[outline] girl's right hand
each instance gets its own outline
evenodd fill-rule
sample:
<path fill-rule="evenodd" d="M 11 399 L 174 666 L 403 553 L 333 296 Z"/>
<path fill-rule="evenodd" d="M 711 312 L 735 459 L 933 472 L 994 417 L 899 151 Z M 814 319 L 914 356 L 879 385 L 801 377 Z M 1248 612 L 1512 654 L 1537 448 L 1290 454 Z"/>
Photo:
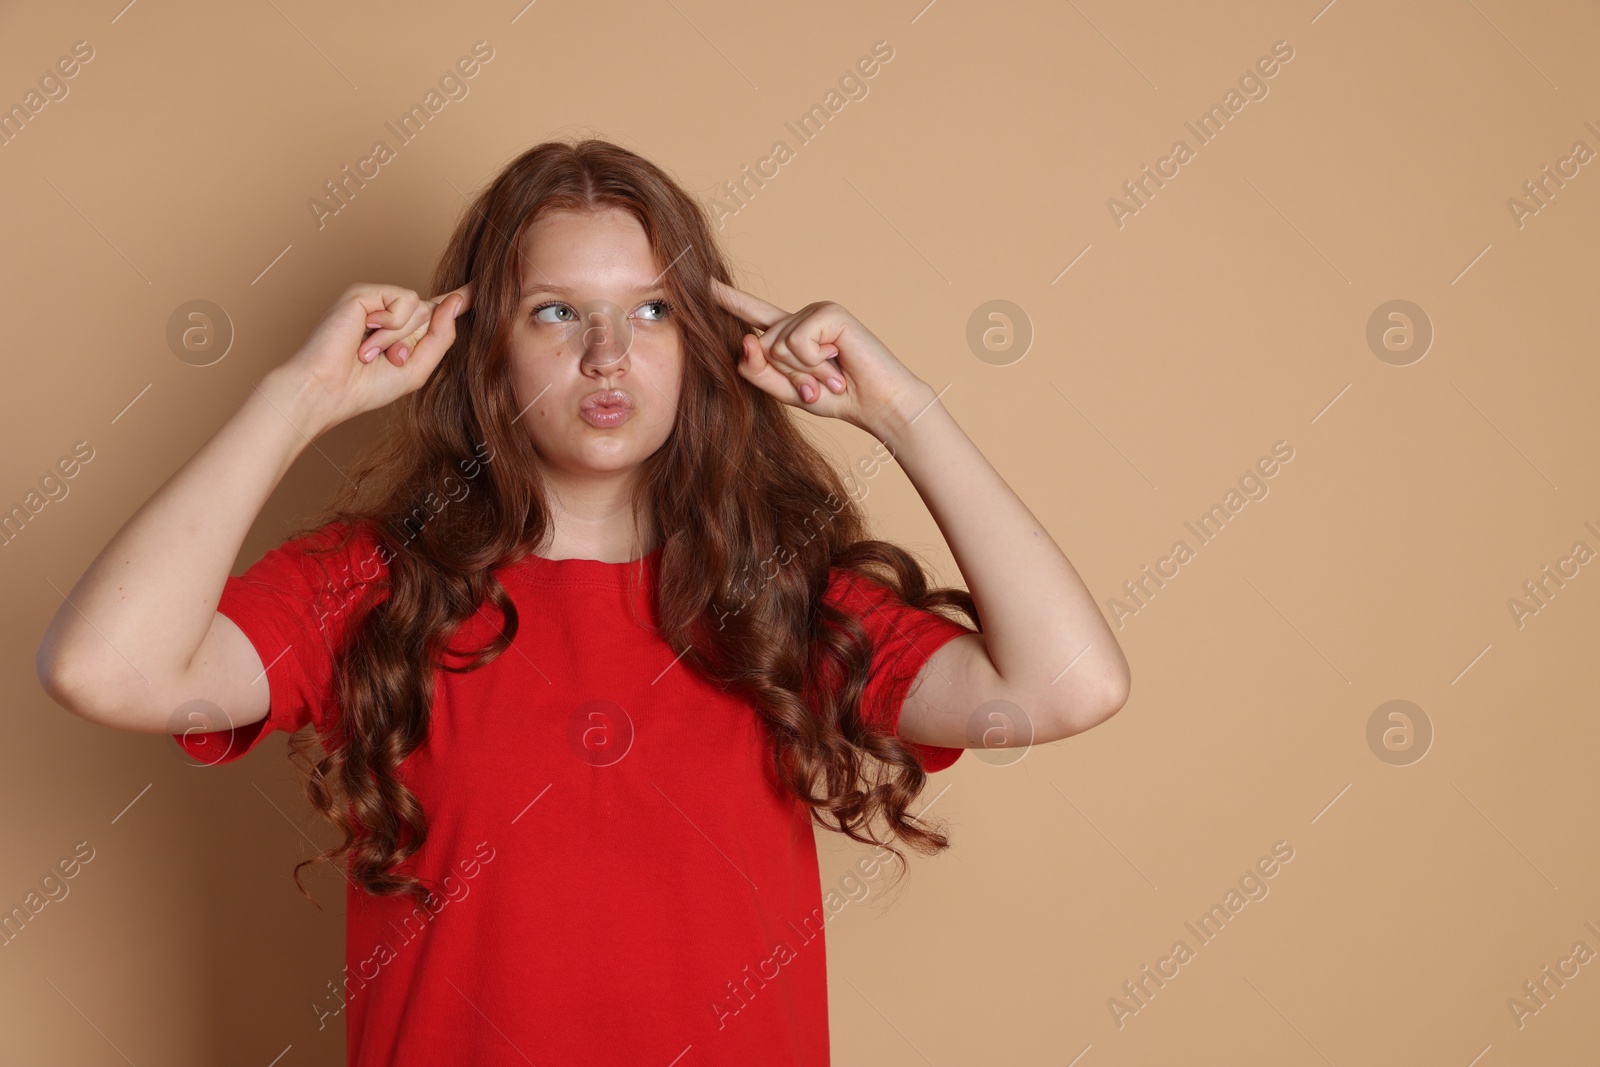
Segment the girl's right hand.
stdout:
<path fill-rule="evenodd" d="M 324 430 L 356 416 L 381 407 L 422 386 L 455 339 L 455 318 L 472 306 L 472 283 L 426 301 L 404 287 L 358 282 L 347 289 L 332 306 L 299 351 L 280 369 L 314 394 Z"/>

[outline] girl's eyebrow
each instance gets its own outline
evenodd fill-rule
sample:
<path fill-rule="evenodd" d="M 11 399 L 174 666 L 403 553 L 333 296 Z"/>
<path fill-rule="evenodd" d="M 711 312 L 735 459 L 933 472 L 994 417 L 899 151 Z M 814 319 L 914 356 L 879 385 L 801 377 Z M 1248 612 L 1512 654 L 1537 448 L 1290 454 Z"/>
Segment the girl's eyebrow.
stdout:
<path fill-rule="evenodd" d="M 571 295 L 574 290 L 568 287 L 552 284 L 542 284 L 533 288 L 523 291 L 521 297 L 524 301 L 534 295 L 545 292 L 566 295 Z M 665 287 L 657 282 L 652 282 L 636 286 L 626 291 L 629 296 L 636 296 L 665 291 Z"/>

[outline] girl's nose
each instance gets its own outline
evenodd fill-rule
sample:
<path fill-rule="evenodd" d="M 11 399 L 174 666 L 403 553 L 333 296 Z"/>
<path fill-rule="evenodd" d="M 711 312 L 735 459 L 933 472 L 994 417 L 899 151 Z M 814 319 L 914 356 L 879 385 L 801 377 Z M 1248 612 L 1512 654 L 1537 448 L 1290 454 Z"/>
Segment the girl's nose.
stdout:
<path fill-rule="evenodd" d="M 579 316 L 567 338 L 568 347 L 588 369 L 607 369 L 625 358 L 631 345 L 632 333 L 631 322 L 622 308 L 607 301 L 591 301 L 578 308 Z"/>

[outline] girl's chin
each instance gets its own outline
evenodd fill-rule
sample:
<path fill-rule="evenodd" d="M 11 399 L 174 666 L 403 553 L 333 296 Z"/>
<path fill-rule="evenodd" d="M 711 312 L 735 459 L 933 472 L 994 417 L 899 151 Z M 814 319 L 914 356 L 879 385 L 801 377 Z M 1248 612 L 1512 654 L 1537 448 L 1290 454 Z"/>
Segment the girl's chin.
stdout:
<path fill-rule="evenodd" d="M 650 456 L 635 447 L 610 449 L 586 450 L 576 455 L 570 454 L 560 457 L 559 461 L 554 465 L 559 472 L 570 477 L 581 478 L 603 477 L 631 472 L 642 464 Z"/>

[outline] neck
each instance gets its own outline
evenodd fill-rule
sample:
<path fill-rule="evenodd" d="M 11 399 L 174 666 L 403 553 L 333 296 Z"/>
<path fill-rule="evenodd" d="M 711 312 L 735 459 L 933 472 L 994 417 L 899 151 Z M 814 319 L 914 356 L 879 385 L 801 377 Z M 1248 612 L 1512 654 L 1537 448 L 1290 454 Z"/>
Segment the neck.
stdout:
<path fill-rule="evenodd" d="M 545 493 L 550 511 L 549 532 L 542 547 L 534 550 L 547 559 L 579 558 L 621 563 L 633 560 L 647 554 L 656 546 L 658 536 L 648 513 L 635 520 L 631 495 L 632 480 L 626 473 L 618 477 L 577 482 L 551 480 Z"/>

